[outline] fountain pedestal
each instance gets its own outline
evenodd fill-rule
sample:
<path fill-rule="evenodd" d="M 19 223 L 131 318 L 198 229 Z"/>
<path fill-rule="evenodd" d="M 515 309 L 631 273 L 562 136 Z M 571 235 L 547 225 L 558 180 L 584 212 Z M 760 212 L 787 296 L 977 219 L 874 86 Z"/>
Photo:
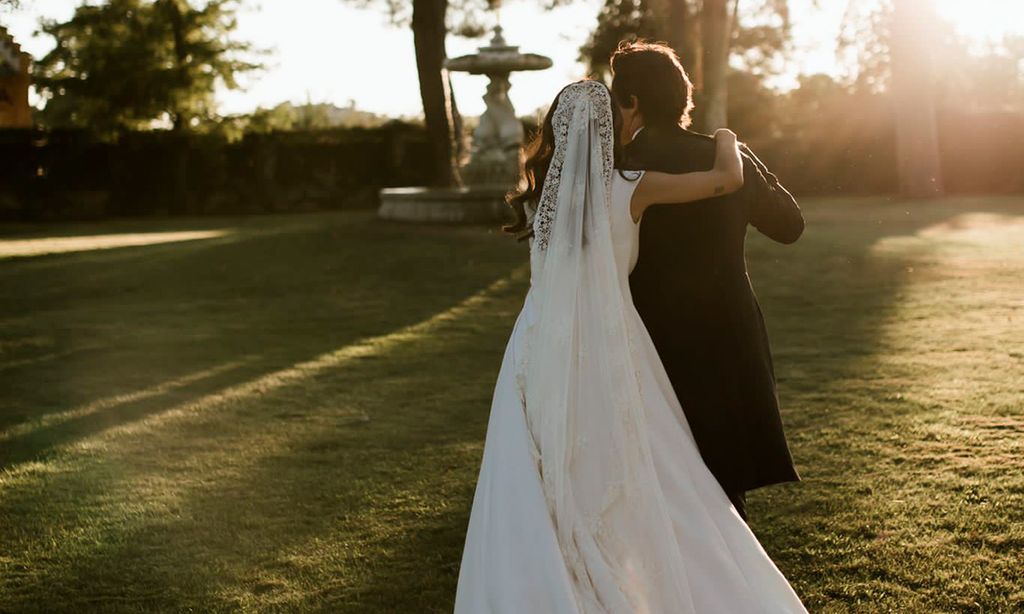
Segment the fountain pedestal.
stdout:
<path fill-rule="evenodd" d="M 498 186 L 489 188 L 478 186 L 474 187 L 448 188 L 413 187 L 403 188 L 390 188 L 381 191 L 378 217 L 388 220 L 406 222 L 437 223 L 459 224 L 490 223 L 502 220 L 506 212 L 505 196 L 508 189 Z"/>
<path fill-rule="evenodd" d="M 480 47 L 478 53 L 451 59 L 446 62 L 447 69 L 490 77 L 484 98 L 486 108 L 474 133 L 470 161 L 461 169 L 465 186 L 457 188 L 436 188 L 422 187 L 385 189 L 380 192 L 381 204 L 377 214 L 383 219 L 412 222 L 472 223 L 488 223 L 502 220 L 506 212 L 505 195 L 515 185 L 519 167 L 519 158 L 523 141 L 523 128 L 508 97 L 510 86 L 509 76 L 512 72 L 547 69 L 553 64 L 549 57 L 520 53 L 517 46 L 508 46 L 498 25 L 488 46 Z"/>

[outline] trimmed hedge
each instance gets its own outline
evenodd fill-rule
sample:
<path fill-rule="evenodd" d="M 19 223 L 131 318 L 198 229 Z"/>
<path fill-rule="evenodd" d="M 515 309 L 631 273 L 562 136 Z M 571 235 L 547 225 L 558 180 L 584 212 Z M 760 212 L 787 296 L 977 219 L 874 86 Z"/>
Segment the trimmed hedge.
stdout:
<path fill-rule="evenodd" d="M 252 134 L 235 143 L 218 136 L 153 131 L 123 134 L 114 142 L 99 140 L 87 131 L 0 130 L 0 218 L 27 220 L 77 219 L 122 216 L 289 211 L 375 207 L 379 188 L 431 184 L 430 146 L 423 128 L 396 122 L 383 127 Z M 786 137 L 747 130 L 752 148 L 796 195 L 884 194 L 896 192 L 895 130 L 890 109 L 882 102 L 858 106 L 842 105 L 822 109 L 812 117 L 793 118 L 778 130 Z M 1015 113 L 945 113 L 940 116 L 940 143 L 945 185 L 949 193 L 1024 193 L 1024 117 Z"/>
<path fill-rule="evenodd" d="M 110 216 L 260 212 L 375 207 L 378 190 L 383 187 L 430 184 L 429 144 L 422 128 L 395 123 L 378 129 L 341 129 L 307 132 L 252 134 L 235 143 L 218 136 L 153 131 L 122 134 L 113 142 L 99 140 L 87 131 L 0 130 L 0 218 L 31 220 L 91 218 Z"/>

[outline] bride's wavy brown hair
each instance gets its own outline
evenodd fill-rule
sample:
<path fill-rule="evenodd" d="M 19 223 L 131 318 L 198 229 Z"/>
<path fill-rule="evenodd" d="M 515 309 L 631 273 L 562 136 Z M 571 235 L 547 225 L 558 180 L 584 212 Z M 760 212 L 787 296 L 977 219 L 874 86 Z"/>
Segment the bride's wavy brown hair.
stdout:
<path fill-rule="evenodd" d="M 533 234 L 532 227 L 529 223 L 525 208 L 528 203 L 539 201 L 545 180 L 555 148 L 553 128 L 552 122 L 561 94 L 578 81 L 568 85 L 559 91 L 546 114 L 543 123 L 535 133 L 525 151 L 517 188 L 506 196 L 506 201 L 511 208 L 515 219 L 512 223 L 502 226 L 505 232 L 513 235 L 520 241 L 530 238 Z M 618 168 L 621 155 L 619 140 L 619 135 L 622 119 L 618 106 L 613 101 L 611 105 L 613 121 L 613 146 L 615 167 Z M 614 100 L 609 89 L 609 100 Z"/>

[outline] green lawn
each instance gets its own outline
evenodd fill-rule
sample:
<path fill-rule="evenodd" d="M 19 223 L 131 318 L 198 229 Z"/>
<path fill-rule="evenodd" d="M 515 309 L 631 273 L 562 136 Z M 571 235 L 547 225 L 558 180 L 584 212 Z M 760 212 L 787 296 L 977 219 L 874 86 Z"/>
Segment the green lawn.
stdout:
<path fill-rule="evenodd" d="M 497 364 L 527 284 L 526 251 L 488 229 L 391 226 L 362 213 L 3 228 L 0 254 L 0 612 L 191 611 L 449 612 Z M 1024 198 L 908 204 L 878 200 L 808 201 L 806 237 L 790 248 L 752 237 L 748 257 L 773 340 L 785 420 L 804 483 L 751 493 L 752 526 L 813 612 L 1007 612 L 1024 610 Z"/>

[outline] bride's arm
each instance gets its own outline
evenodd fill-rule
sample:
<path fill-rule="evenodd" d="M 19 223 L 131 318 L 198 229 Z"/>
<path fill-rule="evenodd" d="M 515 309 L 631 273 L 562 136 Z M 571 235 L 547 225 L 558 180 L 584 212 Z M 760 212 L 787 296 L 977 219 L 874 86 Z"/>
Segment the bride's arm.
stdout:
<path fill-rule="evenodd" d="M 645 172 L 632 196 L 630 207 L 633 220 L 638 221 L 649 206 L 658 203 L 683 203 L 701 200 L 734 192 L 743 186 L 743 168 L 735 134 L 725 128 L 715 132 L 716 156 L 714 167 L 709 171 L 674 174 L 658 172 Z"/>

